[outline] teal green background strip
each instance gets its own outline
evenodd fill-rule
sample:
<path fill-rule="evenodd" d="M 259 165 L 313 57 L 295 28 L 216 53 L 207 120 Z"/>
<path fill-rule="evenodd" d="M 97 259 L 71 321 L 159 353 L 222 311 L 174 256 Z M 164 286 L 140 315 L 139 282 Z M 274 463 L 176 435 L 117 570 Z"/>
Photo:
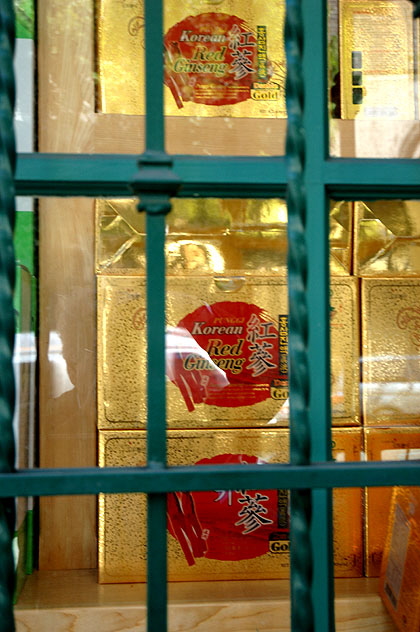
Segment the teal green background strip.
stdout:
<path fill-rule="evenodd" d="M 34 39 L 34 7 L 33 0 L 14 0 L 14 4 L 16 21 L 16 38 Z"/>
<path fill-rule="evenodd" d="M 14 244 L 16 261 L 24 266 L 33 274 L 34 272 L 34 213 L 30 212 L 17 212 L 16 215 L 14 235 Z"/>

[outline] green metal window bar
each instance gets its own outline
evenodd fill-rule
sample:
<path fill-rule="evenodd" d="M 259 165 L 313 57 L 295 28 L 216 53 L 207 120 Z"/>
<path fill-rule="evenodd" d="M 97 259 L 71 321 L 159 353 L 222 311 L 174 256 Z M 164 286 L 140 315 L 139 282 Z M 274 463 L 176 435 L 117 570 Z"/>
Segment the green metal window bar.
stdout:
<path fill-rule="evenodd" d="M 3 632 L 14 631 L 12 606 L 13 572 L 11 541 L 14 525 L 14 496 L 28 496 L 130 492 L 148 493 L 148 632 L 167 631 L 166 554 L 166 493 L 173 491 L 247 488 L 251 489 L 288 488 L 292 490 L 291 569 L 292 632 L 334 630 L 331 540 L 331 491 L 333 487 L 412 485 L 419 484 L 420 464 L 416 462 L 331 463 L 330 458 L 330 421 L 328 302 L 328 199 L 420 198 L 419 167 L 415 160 L 329 159 L 326 75 L 326 5 L 318 0 L 287 0 L 285 39 L 287 63 L 287 92 L 288 124 L 286 157 L 256 158 L 215 158 L 166 155 L 164 149 L 163 84 L 161 47 L 155 44 L 162 40 L 162 0 L 145 0 L 146 42 L 146 151 L 140 156 L 138 172 L 133 179 L 133 157 L 110 155 L 35 154 L 18 156 L 16 172 L 13 132 L 14 81 L 12 67 L 14 23 L 12 0 L 3 0 L 0 6 L 0 435 L 0 627 Z M 14 398 L 12 355 L 14 326 L 12 301 L 14 266 L 12 235 L 14 216 L 13 194 L 39 196 L 128 196 L 134 191 L 140 198 L 139 210 L 147 212 L 148 250 L 147 254 L 148 366 L 147 394 L 154 407 L 148 409 L 148 466 L 139 468 L 87 468 L 15 471 L 12 425 Z M 170 197 L 184 197 L 287 197 L 289 216 L 289 253 L 291 452 L 290 465 L 182 467 L 166 467 L 165 370 L 165 324 L 164 317 L 165 293 L 164 246 L 165 215 L 170 209 Z"/>

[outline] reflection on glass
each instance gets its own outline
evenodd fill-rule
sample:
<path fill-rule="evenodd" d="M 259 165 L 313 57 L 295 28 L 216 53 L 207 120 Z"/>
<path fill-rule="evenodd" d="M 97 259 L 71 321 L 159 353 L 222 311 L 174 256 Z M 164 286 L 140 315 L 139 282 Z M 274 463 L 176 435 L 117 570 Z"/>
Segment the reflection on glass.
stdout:
<path fill-rule="evenodd" d="M 387 426 L 420 425 L 418 405 L 420 393 L 420 308 L 420 284 L 418 279 L 403 279 L 394 277 L 386 279 L 373 278 L 363 279 L 362 290 L 363 384 L 363 398 L 364 418 L 366 425 L 383 425 Z"/>
<path fill-rule="evenodd" d="M 96 466 L 96 369 L 95 284 L 93 258 L 94 201 L 83 198 L 51 198 L 38 200 L 36 241 L 38 260 L 36 270 L 38 274 L 37 297 L 39 304 L 37 326 L 39 333 L 38 384 L 38 463 L 41 468 L 92 467 Z M 42 570 L 93 568 L 96 564 L 97 551 L 96 532 L 96 499 L 91 496 L 70 497 L 60 496 L 39 498 L 39 516 L 38 567 Z"/>
<path fill-rule="evenodd" d="M 66 359 L 63 353 L 63 345 L 60 334 L 52 330 L 50 333 L 48 349 L 48 359 L 51 365 L 51 397 L 55 399 L 67 392 L 75 388 L 69 376 Z"/>

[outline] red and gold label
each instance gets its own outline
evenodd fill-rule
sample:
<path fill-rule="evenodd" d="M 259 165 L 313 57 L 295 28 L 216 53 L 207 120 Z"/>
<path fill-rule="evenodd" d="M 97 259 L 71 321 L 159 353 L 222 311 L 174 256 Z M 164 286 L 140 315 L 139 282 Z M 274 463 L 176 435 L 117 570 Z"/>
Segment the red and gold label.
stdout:
<path fill-rule="evenodd" d="M 166 2 L 164 8 L 164 82 L 168 89 L 165 96 L 165 114 L 179 116 L 285 118 L 285 60 L 283 41 L 284 17 L 284 0 L 276 0 L 270 3 L 255 0 L 251 3 L 234 0 L 199 0 L 194 2 L 178 0 L 177 2 Z M 144 0 L 122 3 L 117 0 L 97 0 L 97 63 L 99 82 L 98 92 L 99 110 L 104 113 L 144 114 L 145 77 L 144 72 Z"/>
<path fill-rule="evenodd" d="M 171 27 L 167 32 L 164 39 L 165 55 L 165 83 L 169 88 L 179 110 L 188 101 L 210 106 L 233 105 L 250 99 L 267 102 L 279 101 L 281 94 L 280 85 L 271 79 L 273 75 L 273 66 L 267 56 L 267 26 L 261 25 L 254 29 L 243 19 L 237 16 L 224 13 L 204 13 L 194 16 L 189 16 Z"/>
<path fill-rule="evenodd" d="M 289 421 L 288 380 L 287 373 L 288 351 L 288 303 L 286 278 L 232 276 L 196 277 L 168 277 L 167 284 L 166 371 L 167 379 L 167 416 L 169 428 L 222 428 L 270 426 L 287 426 Z M 145 384 L 146 361 L 145 281 L 143 277 L 109 276 L 98 276 L 98 427 L 103 428 L 145 428 L 147 416 Z M 354 425 L 358 423 L 358 385 L 359 357 L 356 300 L 357 292 L 356 279 L 335 278 L 331 280 L 332 400 L 334 425 Z"/>
<path fill-rule="evenodd" d="M 289 575 L 289 490 L 214 489 L 207 491 L 175 492 L 167 495 L 168 557 L 168 577 L 171 581 L 281 578 Z M 204 467 L 221 464 L 234 464 L 246 468 L 252 465 L 287 462 L 289 457 L 289 431 L 285 429 L 216 429 L 210 430 L 167 430 L 168 466 L 196 465 Z M 100 583 L 144 581 L 147 544 L 145 525 L 147 509 L 144 494 L 106 494 L 99 497 L 99 579 Z M 360 488 L 333 490 L 334 555 L 335 575 L 339 577 L 360 576 L 362 568 L 362 505 Z M 99 465 L 109 467 L 144 466 L 146 457 L 146 433 L 142 431 L 106 431 L 99 432 Z M 340 461 L 360 460 L 361 429 L 333 429 L 333 458 Z"/>
<path fill-rule="evenodd" d="M 283 375 L 280 374 L 279 318 L 287 319 L 287 315 L 275 319 L 259 306 L 244 302 L 221 301 L 207 305 L 201 306 L 180 320 L 174 334 L 176 340 L 179 336 L 182 341 L 183 351 L 180 346 L 168 354 L 171 380 L 179 387 L 188 409 L 192 411 L 197 403 L 203 402 L 208 405 L 228 407 L 251 406 L 269 398 L 278 399 L 277 390 L 274 385 L 287 380 L 287 361 L 282 365 Z M 282 335 L 287 344 L 287 326 Z"/>
<path fill-rule="evenodd" d="M 196 558 L 204 557 L 215 560 L 244 560 L 256 558 L 279 549 L 279 544 L 283 543 L 283 551 L 289 552 L 288 490 L 216 490 L 207 492 L 179 492 L 168 495 L 167 507 L 169 532 L 178 542 L 190 567 L 196 563 Z M 263 463 L 258 457 L 242 454 L 225 454 L 199 460 L 196 465 L 206 465 L 226 463 L 234 464 Z"/>

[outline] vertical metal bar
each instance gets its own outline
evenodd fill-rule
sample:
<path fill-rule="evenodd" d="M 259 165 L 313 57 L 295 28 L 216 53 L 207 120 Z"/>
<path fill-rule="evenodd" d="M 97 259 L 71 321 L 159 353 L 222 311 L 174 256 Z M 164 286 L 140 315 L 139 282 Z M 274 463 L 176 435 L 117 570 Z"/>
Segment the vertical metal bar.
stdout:
<path fill-rule="evenodd" d="M 15 216 L 14 193 L 14 176 L 16 155 L 13 128 L 13 113 L 15 97 L 15 89 L 13 69 L 14 36 L 15 32 L 14 12 L 12 0 L 3 0 L 0 4 L 0 438 L 0 472 L 9 472 L 14 470 L 14 441 L 12 424 L 15 398 L 15 390 L 12 360 L 13 354 L 14 331 L 13 292 L 15 273 L 15 262 L 13 244 L 13 231 Z M 15 525 L 15 510 L 14 499 L 2 499 L 0 503 L 0 629 L 4 632 L 11 632 L 15 631 L 12 603 L 14 587 L 14 564 L 12 552 L 12 541 Z"/>
<path fill-rule="evenodd" d="M 307 279 L 307 255 L 305 239 L 306 215 L 306 194 L 304 186 L 304 177 L 306 152 L 303 122 L 304 90 L 302 67 L 303 26 L 300 0 L 286 0 L 285 45 L 287 67 L 286 90 L 286 102 L 288 119 L 286 145 L 288 227 L 288 286 L 289 308 L 289 375 L 290 397 L 290 460 L 292 464 L 304 465 L 310 463 L 310 440 L 308 411 L 309 401 L 308 326 L 308 317 L 306 293 Z M 293 632 L 310 632 L 313 628 L 313 606 L 311 596 L 312 568 L 312 553 L 310 541 L 311 503 L 311 490 L 291 490 L 291 523 L 290 546 L 291 570 L 291 619 Z"/>
<path fill-rule="evenodd" d="M 328 232 L 329 214 L 324 185 L 322 167 L 328 151 L 326 65 L 325 6 L 320 10 L 319 2 L 308 0 L 303 13 L 302 0 L 287 0 L 286 7 L 285 40 L 287 67 L 286 95 L 288 115 L 286 157 L 288 182 L 287 195 L 288 211 L 290 348 L 289 346 L 291 419 L 290 458 L 292 463 L 304 465 L 316 460 L 329 460 L 331 452 L 329 365 L 329 269 Z M 307 490 L 291 492 L 291 574 L 292 628 L 293 632 L 326 631 L 334 629 L 331 522 L 331 494 L 325 490 L 313 492 Z"/>
<path fill-rule="evenodd" d="M 165 372 L 165 308 L 164 245 L 165 238 L 164 225 L 164 215 L 147 214 L 147 238 L 146 242 L 147 266 L 147 337 L 148 343 L 147 382 L 147 420 L 148 434 L 147 447 L 149 468 L 156 464 L 163 465 L 166 461 L 165 430 L 166 421 Z M 165 632 L 167 628 L 167 581 L 166 528 L 166 496 L 162 494 L 148 494 L 148 543 L 147 556 L 148 564 L 147 587 L 147 632 Z"/>
<path fill-rule="evenodd" d="M 170 208 L 153 209 L 149 201 L 144 197 L 145 209 L 147 213 L 146 232 L 147 282 L 147 338 L 148 342 L 147 381 L 147 400 L 148 404 L 147 423 L 148 436 L 147 441 L 148 466 L 166 464 L 166 400 L 165 367 L 165 260 L 164 253 L 165 231 L 165 214 Z M 145 21 L 146 65 L 145 72 L 146 104 L 146 153 L 164 153 L 163 71 L 163 11 L 162 0 L 145 0 Z M 167 566 L 166 543 L 166 496 L 162 494 L 149 494 L 148 499 L 147 606 L 148 607 L 147 628 L 148 632 L 165 632 L 167 628 Z"/>
<path fill-rule="evenodd" d="M 145 0 L 145 78 L 146 144 L 146 151 L 164 151 L 164 126 L 163 83 L 164 74 L 163 65 L 163 0 Z"/>
<path fill-rule="evenodd" d="M 305 90 L 304 124 L 306 139 L 306 158 L 305 181 L 307 205 L 307 222 L 306 229 L 309 265 L 308 270 L 307 296 L 309 316 L 309 349 L 310 395 L 309 421 L 311 444 L 311 462 L 331 460 L 330 336 L 329 329 L 330 316 L 329 249 L 329 201 L 326 194 L 323 167 L 329 153 L 328 84 L 327 79 L 327 3 L 316 0 L 306 0 L 303 17 L 304 39 L 303 71 Z M 335 630 L 334 610 L 332 511 L 332 490 L 313 490 L 312 495 L 312 512 L 311 533 L 313 557 L 312 598 L 314 606 L 314 622 L 316 630 L 327 632 Z"/>
<path fill-rule="evenodd" d="M 420 0 L 411 0 L 411 2 L 415 5 L 413 11 L 413 18 L 419 18 L 420 16 Z"/>

